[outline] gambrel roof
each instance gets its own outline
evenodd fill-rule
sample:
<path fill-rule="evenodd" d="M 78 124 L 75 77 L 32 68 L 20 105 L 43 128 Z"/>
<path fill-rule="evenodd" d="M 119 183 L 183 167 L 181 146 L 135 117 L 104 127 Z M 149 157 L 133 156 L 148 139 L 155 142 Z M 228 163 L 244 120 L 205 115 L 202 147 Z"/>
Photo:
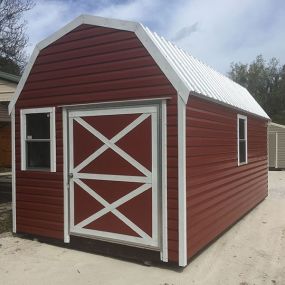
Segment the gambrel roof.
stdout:
<path fill-rule="evenodd" d="M 218 103 L 268 119 L 270 118 L 246 89 L 192 56 L 157 34 L 151 31 L 143 25 L 136 22 L 119 20 L 87 15 L 81 15 L 70 23 L 51 36 L 41 42 L 36 46 L 15 93 L 15 95 L 9 106 L 9 111 L 11 112 L 23 88 L 32 67 L 40 50 L 46 47 L 55 41 L 82 24 L 86 24 L 99 26 L 134 32 L 172 84 L 186 104 L 190 95 L 200 96 Z"/>

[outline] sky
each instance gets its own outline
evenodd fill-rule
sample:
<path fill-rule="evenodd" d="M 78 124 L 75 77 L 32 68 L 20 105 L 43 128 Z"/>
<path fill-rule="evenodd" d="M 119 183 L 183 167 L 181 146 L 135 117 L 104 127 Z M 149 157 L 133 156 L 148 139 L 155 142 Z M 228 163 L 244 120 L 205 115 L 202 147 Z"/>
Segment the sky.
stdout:
<path fill-rule="evenodd" d="M 30 42 L 27 51 L 29 56 L 37 43 L 53 33 L 81 14 L 87 14 L 129 20 L 139 21 L 151 29 L 217 70 L 225 74 L 229 71 L 231 62 L 237 62 L 248 63 L 254 60 L 257 55 L 262 54 L 267 60 L 273 57 L 279 59 L 281 64 L 285 64 L 285 0 L 279 0 L 163 0 L 56 0 L 37 0 L 34 8 L 25 14 L 25 19 L 27 23 L 27 32 Z"/>

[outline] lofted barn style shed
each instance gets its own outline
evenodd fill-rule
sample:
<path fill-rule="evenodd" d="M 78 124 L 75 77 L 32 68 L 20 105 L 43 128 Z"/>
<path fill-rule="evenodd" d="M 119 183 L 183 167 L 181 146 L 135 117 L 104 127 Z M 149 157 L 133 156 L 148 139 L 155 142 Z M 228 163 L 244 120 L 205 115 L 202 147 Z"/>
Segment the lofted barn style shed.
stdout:
<path fill-rule="evenodd" d="M 139 23 L 91 16 L 83 15 L 37 45 L 18 86 L 15 96 L 10 105 L 13 121 L 13 231 L 57 239 L 69 243 L 77 236 L 89 239 L 105 241 L 106 246 L 111 243 L 152 251 L 164 262 L 172 261 L 186 267 L 188 260 L 249 211 L 267 196 L 267 123 L 269 118 L 247 90 L 209 67 Z"/>

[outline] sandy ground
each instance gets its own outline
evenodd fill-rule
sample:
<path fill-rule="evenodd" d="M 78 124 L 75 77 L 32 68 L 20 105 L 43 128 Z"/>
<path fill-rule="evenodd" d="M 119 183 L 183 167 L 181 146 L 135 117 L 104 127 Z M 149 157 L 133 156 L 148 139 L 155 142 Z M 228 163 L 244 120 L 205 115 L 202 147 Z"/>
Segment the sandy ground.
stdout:
<path fill-rule="evenodd" d="M 270 172 L 270 194 L 268 198 L 218 240 L 205 250 L 186 268 L 181 272 L 161 267 L 154 266 L 148 267 L 136 263 L 57 247 L 37 242 L 13 237 L 9 234 L 0 235 L 0 284 L 27 284 L 31 285 L 36 284 L 124 284 L 151 284 L 161 285 L 192 284 L 222 285 L 233 284 L 243 285 L 262 284 L 285 284 L 285 171 L 281 172 Z"/>

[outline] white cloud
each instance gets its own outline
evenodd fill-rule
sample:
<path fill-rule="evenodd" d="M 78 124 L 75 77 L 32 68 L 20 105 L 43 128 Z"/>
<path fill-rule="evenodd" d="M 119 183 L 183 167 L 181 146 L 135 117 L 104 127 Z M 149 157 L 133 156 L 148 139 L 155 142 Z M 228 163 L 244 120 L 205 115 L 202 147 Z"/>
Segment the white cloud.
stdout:
<path fill-rule="evenodd" d="M 40 0 L 35 7 L 26 16 L 31 45 L 27 50 L 29 54 L 35 44 L 51 34 L 80 14 L 85 13 L 122 19 L 133 20 L 142 22 L 169 39 L 174 39 L 177 44 L 192 54 L 225 74 L 229 70 L 229 66 L 232 61 L 248 62 L 254 59 L 256 55 L 262 54 L 267 58 L 275 56 L 285 63 L 285 28 L 285 19 L 283 11 L 285 6 L 281 0 L 274 1 L 268 0 L 249 0 L 245 1 L 227 0 L 178 0 L 174 1 L 152 0 L 132 0 L 121 1 L 103 0 L 97 1 L 87 0 L 83 2 L 70 0 L 61 1 L 49 0 Z"/>
<path fill-rule="evenodd" d="M 226 73 L 229 69 L 230 62 L 235 61 L 247 62 L 253 60 L 258 54 L 262 54 L 268 58 L 275 56 L 285 63 L 285 41 L 283 40 L 285 35 L 285 16 L 278 12 L 282 8 L 272 1 L 266 0 L 233 1 L 225 0 L 206 0 L 200 1 L 196 0 L 188 1 L 185 0 L 182 5 L 178 5 L 176 11 L 173 12 L 172 17 L 169 22 L 168 37 L 173 37 L 177 31 L 183 27 L 197 23 L 198 27 L 197 31 L 178 41 L 177 44 L 188 51 L 195 56 L 222 72 Z"/>

